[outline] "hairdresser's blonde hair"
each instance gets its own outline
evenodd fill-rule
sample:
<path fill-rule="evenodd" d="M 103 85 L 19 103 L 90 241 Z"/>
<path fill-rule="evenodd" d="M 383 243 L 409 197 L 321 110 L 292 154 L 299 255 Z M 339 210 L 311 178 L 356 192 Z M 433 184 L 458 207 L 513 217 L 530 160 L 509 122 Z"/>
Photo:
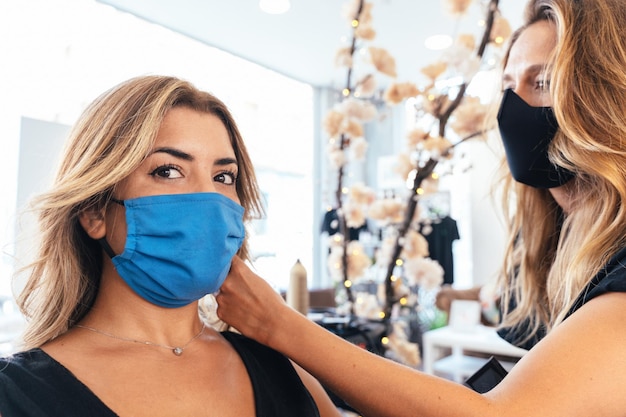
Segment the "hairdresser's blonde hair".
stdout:
<path fill-rule="evenodd" d="M 145 76 L 129 80 L 104 93 L 86 109 L 74 127 L 67 143 L 59 170 L 51 190 L 36 199 L 32 205 L 39 217 L 41 240 L 38 256 L 30 266 L 30 273 L 26 286 L 17 299 L 20 308 L 29 320 L 24 337 L 24 348 L 39 346 L 63 333 L 85 315 L 92 306 L 98 291 L 103 256 L 100 246 L 85 233 L 78 220 L 79 214 L 86 209 L 104 209 L 109 202 L 115 186 L 135 170 L 149 154 L 165 114 L 172 108 L 182 106 L 217 116 L 224 124 L 229 134 L 239 167 L 236 189 L 241 204 L 245 210 L 244 220 L 263 214 L 260 194 L 251 162 L 241 136 L 232 116 L 225 104 L 211 94 L 199 90 L 190 83 L 173 77 L 159 76 Z M 245 258 L 248 254 L 245 242 L 238 254 Z"/>
<path fill-rule="evenodd" d="M 509 204 L 512 194 L 514 203 L 507 207 L 510 237 L 507 248 L 504 269 L 504 326 L 530 326 L 525 331 L 529 337 L 541 326 L 545 326 L 548 331 L 563 320 L 581 291 L 615 253 L 626 244 L 626 33 L 626 4 L 621 0 L 531 0 L 526 11 L 526 24 L 521 30 L 538 21 L 547 20 L 554 23 L 557 35 L 557 44 L 551 66 L 551 92 L 553 107 L 560 129 L 551 145 L 550 155 L 553 162 L 575 173 L 572 208 L 566 216 L 547 190 L 536 189 L 514 182 L 509 175 L 505 185 L 504 204 Z M 511 311 L 506 311 L 512 299 L 518 306 Z"/>

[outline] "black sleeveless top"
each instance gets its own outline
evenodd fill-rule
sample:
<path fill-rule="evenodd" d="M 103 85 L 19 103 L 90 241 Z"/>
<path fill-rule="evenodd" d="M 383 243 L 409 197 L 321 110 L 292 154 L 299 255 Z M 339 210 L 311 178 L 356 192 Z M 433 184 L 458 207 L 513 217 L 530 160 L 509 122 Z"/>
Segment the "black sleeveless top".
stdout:
<path fill-rule="evenodd" d="M 40 349 L 36 348 L 5 358 L 0 358 L 0 416 L 5 417 L 85 417 L 116 417 L 115 413 L 111 410 L 90 390 L 67 369 Z M 257 417 L 319 417 L 317 406 L 288 359 L 275 351 L 239 334 L 228 332 L 221 333 L 237 351 L 245 365 L 252 383 Z"/>
<path fill-rule="evenodd" d="M 611 292 L 626 292 L 626 248 L 623 248 L 610 259 L 607 263 L 589 282 L 581 292 L 567 314 L 565 318 L 569 317 L 587 302 L 601 295 Z M 528 350 L 541 340 L 545 335 L 545 329 L 540 329 L 538 333 L 534 335 L 524 343 L 519 343 L 524 337 L 525 326 L 522 325 L 511 328 L 502 328 L 498 330 L 498 334 L 504 339 L 511 343 Z"/>

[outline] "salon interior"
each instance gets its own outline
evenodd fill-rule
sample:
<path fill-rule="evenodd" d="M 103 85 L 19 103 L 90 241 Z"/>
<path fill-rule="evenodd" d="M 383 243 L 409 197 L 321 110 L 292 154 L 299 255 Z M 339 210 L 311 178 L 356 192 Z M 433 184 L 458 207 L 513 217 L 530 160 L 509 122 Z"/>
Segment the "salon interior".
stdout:
<path fill-rule="evenodd" d="M 138 74 L 171 74 L 185 79 L 223 99 L 232 111 L 250 152 L 265 203 L 266 216 L 246 225 L 253 266 L 293 306 L 327 329 L 364 348 L 419 369 L 461 382 L 494 355 L 509 367 L 526 352 L 497 338 L 493 327 L 498 314 L 489 291 L 499 269 L 504 243 L 504 226 L 491 188 L 503 153 L 493 123 L 500 87 L 500 66 L 508 36 L 521 22 L 524 2 L 516 0 L 320 0 L 312 1 L 292 0 L 5 0 L 0 3 L 1 52 L 0 81 L 4 105 L 0 118 L 5 169 L 0 201 L 2 252 L 0 260 L 0 354 L 16 351 L 25 322 L 13 299 L 24 284 L 18 269 L 33 256 L 28 234 L 36 234 L 33 218 L 26 210 L 29 199 L 49 186 L 65 137 L 87 103 L 109 87 Z M 474 295 L 450 300 L 444 308 L 436 299 L 444 287 Z"/>

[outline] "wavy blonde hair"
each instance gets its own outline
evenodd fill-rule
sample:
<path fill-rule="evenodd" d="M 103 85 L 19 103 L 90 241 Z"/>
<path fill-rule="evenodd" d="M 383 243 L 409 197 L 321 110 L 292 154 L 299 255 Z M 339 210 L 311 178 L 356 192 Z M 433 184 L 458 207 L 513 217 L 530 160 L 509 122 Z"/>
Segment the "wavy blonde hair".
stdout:
<path fill-rule="evenodd" d="M 50 190 L 33 201 L 33 209 L 38 215 L 41 237 L 38 256 L 28 268 L 29 276 L 25 287 L 18 297 L 18 305 L 29 321 L 24 337 L 24 348 L 39 346 L 65 332 L 89 311 L 97 295 L 102 267 L 103 257 L 101 247 L 85 233 L 78 220 L 79 214 L 86 209 L 105 209 L 116 185 L 134 171 L 147 156 L 152 148 L 163 118 L 170 108 L 182 106 L 214 115 L 223 122 L 229 134 L 239 167 L 236 188 L 240 203 L 245 208 L 244 220 L 261 215 L 263 211 L 260 194 L 252 164 L 240 133 L 231 114 L 225 104 L 211 94 L 199 90 L 187 81 L 165 76 L 143 76 L 126 81 L 101 95 L 84 111 L 70 134 L 55 181 Z M 246 241 L 238 253 L 241 257 L 248 258 Z"/>
<path fill-rule="evenodd" d="M 557 44 L 552 61 L 550 91 L 554 110 L 560 129 L 550 147 L 550 157 L 553 162 L 575 173 L 572 195 L 574 199 L 571 210 L 566 216 L 547 190 L 536 189 L 514 182 L 509 174 L 504 186 L 504 202 L 508 218 L 510 238 L 508 242 L 504 266 L 504 326 L 530 326 L 525 331 L 529 338 L 540 326 L 545 326 L 548 331 L 564 319 L 573 303 L 589 282 L 616 252 L 626 244 L 626 32 L 626 4 L 621 0 L 531 0 L 526 10 L 526 24 L 518 33 L 537 21 L 546 20 L 554 23 L 557 34 Z M 514 310 L 506 311 L 512 299 L 517 305 Z"/>

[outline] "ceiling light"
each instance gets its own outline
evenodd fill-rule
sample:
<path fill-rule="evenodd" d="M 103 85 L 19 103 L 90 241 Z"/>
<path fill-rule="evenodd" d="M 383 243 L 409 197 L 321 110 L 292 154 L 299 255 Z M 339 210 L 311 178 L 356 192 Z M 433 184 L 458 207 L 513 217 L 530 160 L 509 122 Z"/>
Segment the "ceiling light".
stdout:
<path fill-rule="evenodd" d="M 260 0 L 259 5 L 260 9 L 265 12 L 269 14 L 280 14 L 284 13 L 288 11 L 290 7 L 290 0 Z"/>
<path fill-rule="evenodd" d="M 431 50 L 440 50 L 445 49 L 451 46 L 453 41 L 449 35 L 433 35 L 429 37 L 424 41 L 425 47 Z"/>

